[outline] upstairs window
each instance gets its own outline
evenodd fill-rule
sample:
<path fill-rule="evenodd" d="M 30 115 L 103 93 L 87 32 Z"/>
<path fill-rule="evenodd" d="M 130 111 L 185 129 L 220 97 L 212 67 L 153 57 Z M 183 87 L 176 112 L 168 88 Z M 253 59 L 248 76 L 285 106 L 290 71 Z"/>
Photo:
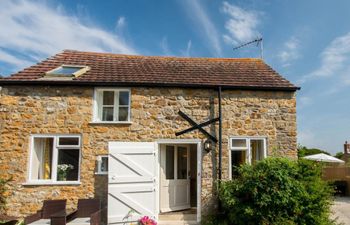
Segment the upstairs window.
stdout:
<path fill-rule="evenodd" d="M 95 89 L 95 110 L 94 122 L 108 122 L 112 123 L 125 122 L 130 122 L 130 89 Z"/>
<path fill-rule="evenodd" d="M 88 71 L 90 69 L 88 66 L 70 65 L 61 65 L 63 66 L 59 66 L 59 67 L 47 72 L 45 77 L 58 77 L 65 78 L 63 77 L 70 78 L 77 77 Z"/>

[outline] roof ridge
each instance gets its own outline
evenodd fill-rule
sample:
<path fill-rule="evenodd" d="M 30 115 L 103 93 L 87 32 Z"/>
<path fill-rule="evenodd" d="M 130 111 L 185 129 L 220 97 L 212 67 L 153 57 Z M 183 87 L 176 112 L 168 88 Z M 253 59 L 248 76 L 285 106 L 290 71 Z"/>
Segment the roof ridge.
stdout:
<path fill-rule="evenodd" d="M 140 58 L 153 58 L 166 59 L 187 60 L 199 60 L 220 61 L 260 61 L 265 63 L 263 59 L 259 58 L 232 58 L 222 57 L 224 58 L 216 57 L 191 57 L 173 56 L 169 56 L 143 55 L 137 55 L 127 54 L 115 53 L 99 52 L 81 51 L 77 50 L 65 49 L 61 54 L 68 53 L 77 53 L 84 54 L 97 55 L 101 55 L 117 57 L 121 57 Z M 60 54 L 61 53 L 59 53 L 56 55 Z"/>

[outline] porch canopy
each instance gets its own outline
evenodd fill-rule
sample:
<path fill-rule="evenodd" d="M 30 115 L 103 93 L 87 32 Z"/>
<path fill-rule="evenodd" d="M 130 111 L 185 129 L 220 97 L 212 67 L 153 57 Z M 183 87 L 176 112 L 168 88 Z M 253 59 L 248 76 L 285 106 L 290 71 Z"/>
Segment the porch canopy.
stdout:
<path fill-rule="evenodd" d="M 305 159 L 316 161 L 322 162 L 337 163 L 345 163 L 344 161 L 329 155 L 322 153 L 318 154 L 316 154 L 303 157 Z"/>

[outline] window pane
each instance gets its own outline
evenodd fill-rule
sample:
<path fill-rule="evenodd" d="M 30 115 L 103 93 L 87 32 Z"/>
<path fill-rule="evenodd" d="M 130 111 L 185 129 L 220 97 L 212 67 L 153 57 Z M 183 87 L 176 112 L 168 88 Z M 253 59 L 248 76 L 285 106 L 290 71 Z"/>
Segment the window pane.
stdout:
<path fill-rule="evenodd" d="M 100 167 L 101 172 L 107 172 L 108 170 L 108 157 L 102 157 L 101 162 L 101 169 Z"/>
<path fill-rule="evenodd" d="M 119 121 L 128 121 L 128 107 L 120 107 L 119 110 L 119 115 L 118 117 Z"/>
<path fill-rule="evenodd" d="M 183 147 L 178 147 L 178 153 L 177 158 L 178 156 L 177 165 L 177 179 L 187 179 L 187 159 L 188 157 L 187 152 L 187 148 Z"/>
<path fill-rule="evenodd" d="M 79 149 L 59 149 L 58 151 L 58 155 L 57 176 L 57 180 L 60 181 L 76 181 L 78 180 L 79 166 Z"/>
<path fill-rule="evenodd" d="M 31 179 L 34 180 L 44 180 L 51 179 L 52 163 L 53 142 L 53 138 L 34 138 L 34 147 L 31 165 Z"/>
<path fill-rule="evenodd" d="M 174 146 L 166 146 L 166 173 L 166 179 L 174 179 Z"/>
<path fill-rule="evenodd" d="M 264 157 L 264 144 L 263 140 L 251 140 L 250 143 L 252 159 L 252 164 L 254 164 L 258 161 L 263 159 Z"/>
<path fill-rule="evenodd" d="M 232 139 L 232 147 L 238 148 L 236 147 L 242 147 L 246 148 L 247 146 L 247 144 L 246 139 Z"/>
<path fill-rule="evenodd" d="M 61 68 L 55 70 L 48 74 L 66 75 L 74 75 L 72 74 L 82 69 L 84 67 L 75 67 L 64 66 L 60 67 Z"/>
<path fill-rule="evenodd" d="M 104 91 L 103 94 L 103 105 L 114 105 L 114 91 Z"/>
<path fill-rule="evenodd" d="M 231 151 L 232 165 L 233 166 L 239 166 L 245 163 L 246 161 L 246 151 Z"/>
<path fill-rule="evenodd" d="M 236 173 L 238 167 L 246 162 L 246 151 L 231 151 L 231 160 L 232 172 L 232 176 L 234 177 Z"/>
<path fill-rule="evenodd" d="M 112 107 L 103 107 L 102 112 L 102 121 L 113 121 L 114 108 Z"/>
<path fill-rule="evenodd" d="M 120 91 L 119 94 L 119 105 L 129 105 L 129 92 L 127 91 Z"/>
<path fill-rule="evenodd" d="M 59 138 L 59 145 L 79 145 L 79 138 L 77 137 L 63 137 Z"/>

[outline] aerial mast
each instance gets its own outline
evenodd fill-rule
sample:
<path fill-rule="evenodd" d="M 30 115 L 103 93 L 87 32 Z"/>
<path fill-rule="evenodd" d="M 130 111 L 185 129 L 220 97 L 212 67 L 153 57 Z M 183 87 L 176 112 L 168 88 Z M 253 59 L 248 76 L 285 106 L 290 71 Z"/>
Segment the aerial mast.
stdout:
<path fill-rule="evenodd" d="M 246 46 L 249 45 L 256 43 L 258 47 L 259 45 L 260 47 L 260 58 L 263 59 L 263 39 L 261 36 L 260 38 L 256 38 L 256 39 L 249 42 L 245 43 L 233 48 L 234 51 L 241 48 Z"/>

